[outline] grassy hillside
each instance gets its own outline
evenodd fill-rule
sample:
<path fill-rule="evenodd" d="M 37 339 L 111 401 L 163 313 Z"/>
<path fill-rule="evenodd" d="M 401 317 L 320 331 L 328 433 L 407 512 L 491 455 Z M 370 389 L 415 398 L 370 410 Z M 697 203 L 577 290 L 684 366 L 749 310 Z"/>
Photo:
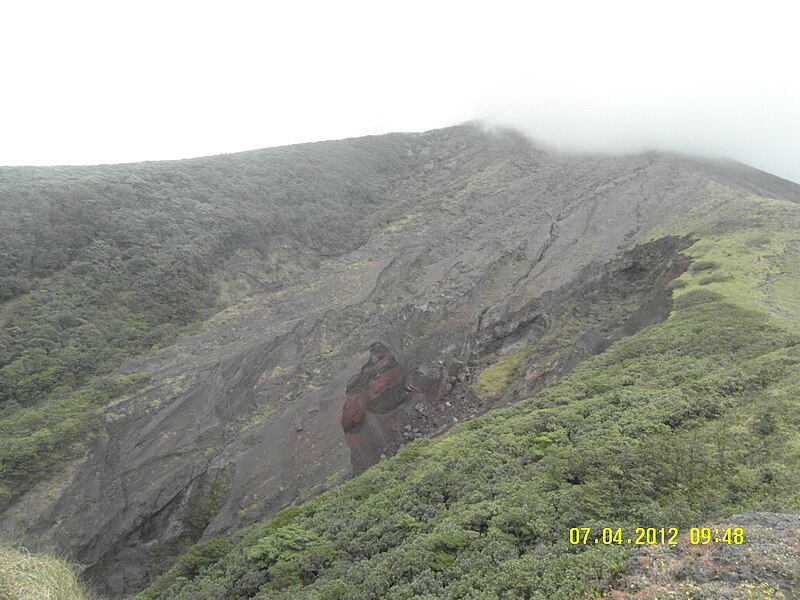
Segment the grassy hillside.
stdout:
<path fill-rule="evenodd" d="M 301 505 L 287 508 L 270 521 L 195 547 L 139 598 L 144 599 L 254 598 L 334 600 L 435 598 L 506 599 L 567 599 L 608 591 L 621 574 L 630 545 L 570 546 L 567 531 L 573 527 L 682 527 L 757 509 L 776 512 L 800 509 L 800 257 L 800 208 L 793 204 L 759 198 L 732 200 L 716 189 L 715 198 L 686 217 L 686 229 L 698 241 L 687 250 L 693 261 L 689 270 L 673 283 L 674 307 L 669 319 L 618 343 L 531 399 L 457 426 L 438 441 L 418 440 L 353 480 Z M 516 357 L 502 361 L 480 384 L 490 388 L 505 385 Z"/>
<path fill-rule="evenodd" d="M 78 583 L 75 567 L 50 554 L 42 554 L 34 555 L 11 548 L 3 547 L 0 550 L 0 598 L 7 600 L 90 600 L 93 596 Z"/>

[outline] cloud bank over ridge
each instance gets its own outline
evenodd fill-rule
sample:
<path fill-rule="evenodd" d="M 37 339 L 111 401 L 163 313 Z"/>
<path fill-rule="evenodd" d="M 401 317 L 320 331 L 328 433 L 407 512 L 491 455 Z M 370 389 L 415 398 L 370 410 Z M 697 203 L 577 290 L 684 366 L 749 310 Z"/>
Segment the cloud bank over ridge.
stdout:
<path fill-rule="evenodd" d="M 0 164 L 76 164 L 181 158 L 293 143 L 398 131 L 418 131 L 476 119 L 518 128 L 539 141 L 562 149 L 619 152 L 660 149 L 732 158 L 800 182 L 800 78 L 796 76 L 795 10 L 790 3 L 675 2 L 658 6 L 632 1 L 536 3 L 501 1 L 490 4 L 409 1 L 400 5 L 347 1 L 341 3 L 297 2 L 290 5 L 237 1 L 221 6 L 202 2 L 144 2 L 23 3 L 7 9 L 0 49 L 7 68 L 3 78 L 10 93 L 0 96 Z"/>

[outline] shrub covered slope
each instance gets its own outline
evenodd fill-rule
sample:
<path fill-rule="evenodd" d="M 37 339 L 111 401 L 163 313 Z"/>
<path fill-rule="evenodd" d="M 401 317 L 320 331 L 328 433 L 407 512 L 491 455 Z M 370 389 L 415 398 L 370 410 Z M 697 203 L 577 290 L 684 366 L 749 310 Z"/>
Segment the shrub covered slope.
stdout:
<path fill-rule="evenodd" d="M 686 229 L 698 241 L 687 251 L 693 266 L 673 284 L 674 306 L 669 319 L 615 345 L 531 399 L 457 426 L 439 441 L 418 440 L 360 476 L 302 505 L 289 507 L 267 522 L 197 546 L 138 598 L 144 599 L 249 598 L 292 599 L 529 598 L 544 599 L 575 598 L 611 590 L 631 549 L 628 545 L 569 545 L 569 527 L 686 527 L 748 510 L 797 511 L 800 505 L 800 211 L 795 204 L 757 198 L 745 201 L 726 199 L 708 202 L 686 217 Z"/>

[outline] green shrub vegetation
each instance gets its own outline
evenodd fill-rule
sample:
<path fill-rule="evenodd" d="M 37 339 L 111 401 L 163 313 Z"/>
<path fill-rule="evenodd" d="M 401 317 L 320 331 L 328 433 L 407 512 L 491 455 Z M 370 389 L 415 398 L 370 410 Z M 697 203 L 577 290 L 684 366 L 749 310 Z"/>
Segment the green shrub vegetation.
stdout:
<path fill-rule="evenodd" d="M 63 392 L 51 394 L 32 406 L 21 408 L 0 405 L 0 506 L 12 500 L 29 485 L 56 469 L 63 466 L 63 462 L 83 455 L 87 444 L 98 434 L 102 420 L 102 408 L 110 399 L 135 389 L 147 382 L 148 377 L 140 373 L 128 376 L 95 378 L 87 387 L 75 392 L 67 393 Z"/>
<path fill-rule="evenodd" d="M 139 599 L 405 599 L 568 599 L 602 594 L 614 583 L 631 548 L 627 546 L 571 546 L 567 540 L 570 527 L 683 527 L 749 510 L 800 510 L 800 326 L 794 318 L 800 307 L 800 270 L 797 260 L 774 261 L 774 257 L 791 256 L 800 221 L 798 207 L 755 200 L 749 205 L 732 204 L 729 215 L 719 210 L 725 231 L 706 225 L 692 231 L 697 240 L 687 253 L 708 268 L 686 272 L 674 288 L 674 307 L 668 319 L 616 344 L 532 398 L 457 426 L 440 440 L 418 440 L 347 483 L 235 535 L 219 556 L 190 571 L 179 562 Z M 513 371 L 513 358 L 494 377 L 500 386 Z"/>

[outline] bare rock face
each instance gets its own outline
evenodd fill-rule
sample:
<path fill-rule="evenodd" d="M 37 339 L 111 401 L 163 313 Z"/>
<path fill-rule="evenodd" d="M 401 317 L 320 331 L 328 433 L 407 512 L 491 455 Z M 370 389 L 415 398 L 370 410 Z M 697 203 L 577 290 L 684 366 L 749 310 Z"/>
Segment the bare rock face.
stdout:
<path fill-rule="evenodd" d="M 407 355 L 400 364 L 395 352 L 378 342 L 370 346 L 370 358 L 347 386 L 342 415 L 342 427 L 350 450 L 353 471 L 358 474 L 385 456 L 391 455 L 412 439 L 438 435 L 454 424 L 496 407 L 531 395 L 588 357 L 603 351 L 614 341 L 667 318 L 671 304 L 668 284 L 688 267 L 690 261 L 679 252 L 691 243 L 691 238 L 667 237 L 637 246 L 605 264 L 594 264 L 580 273 L 575 282 L 543 297 L 534 299 L 515 312 L 497 313 L 488 324 L 483 311 L 473 334 L 468 362 L 453 358 L 422 364 Z M 510 382 L 500 397 L 487 397 L 474 390 L 473 382 L 495 353 L 535 347 L 537 352 L 521 355 L 517 369 L 520 375 Z"/>
<path fill-rule="evenodd" d="M 342 415 L 342 426 L 345 433 L 356 433 L 363 425 L 367 412 L 378 414 L 388 413 L 406 400 L 402 387 L 405 377 L 395 357 L 383 344 L 376 342 L 370 348 L 371 358 L 362 368 L 360 374 L 350 381 L 346 389 L 346 398 Z"/>
<path fill-rule="evenodd" d="M 383 343 L 377 342 L 370 346 L 370 359 L 362 368 L 360 373 L 348 383 L 342 416 L 342 426 L 351 455 L 351 460 L 354 472 L 360 473 L 383 457 L 395 453 L 404 442 L 423 435 L 419 427 L 412 427 L 409 406 L 413 405 L 417 413 L 426 414 L 430 406 L 443 399 L 453 389 L 447 369 L 442 366 L 436 377 L 426 376 L 419 371 L 406 372 L 392 352 Z"/>
<path fill-rule="evenodd" d="M 86 566 L 85 575 L 100 592 L 114 598 L 135 592 L 191 542 L 233 531 L 332 486 L 390 454 L 412 438 L 439 434 L 456 422 L 530 394 L 622 336 L 665 317 L 669 309 L 668 281 L 687 266 L 680 253 L 692 240 L 672 237 L 643 243 L 656 228 L 663 228 L 714 192 L 741 199 L 753 192 L 780 197 L 793 189 L 782 181 L 742 167 L 655 154 L 623 157 L 569 156 L 543 153 L 520 135 L 488 132 L 470 125 L 432 132 L 310 145 L 312 151 L 335 154 L 346 144 L 402 147 L 408 162 L 376 170 L 368 188 L 376 195 L 371 234 L 364 244 L 345 254 L 304 260 L 279 289 L 269 289 L 207 322 L 202 330 L 155 354 L 126 362 L 117 373 L 147 372 L 148 386 L 106 407 L 104 434 L 88 456 L 30 492 L 0 515 L 2 537 L 36 547 L 52 547 Z M 478 393 L 474 381 L 498 356 L 527 348 L 514 380 L 496 397 Z M 274 246 L 292 249 L 292 239 Z M 404 214 L 391 211 L 403 201 Z"/>

